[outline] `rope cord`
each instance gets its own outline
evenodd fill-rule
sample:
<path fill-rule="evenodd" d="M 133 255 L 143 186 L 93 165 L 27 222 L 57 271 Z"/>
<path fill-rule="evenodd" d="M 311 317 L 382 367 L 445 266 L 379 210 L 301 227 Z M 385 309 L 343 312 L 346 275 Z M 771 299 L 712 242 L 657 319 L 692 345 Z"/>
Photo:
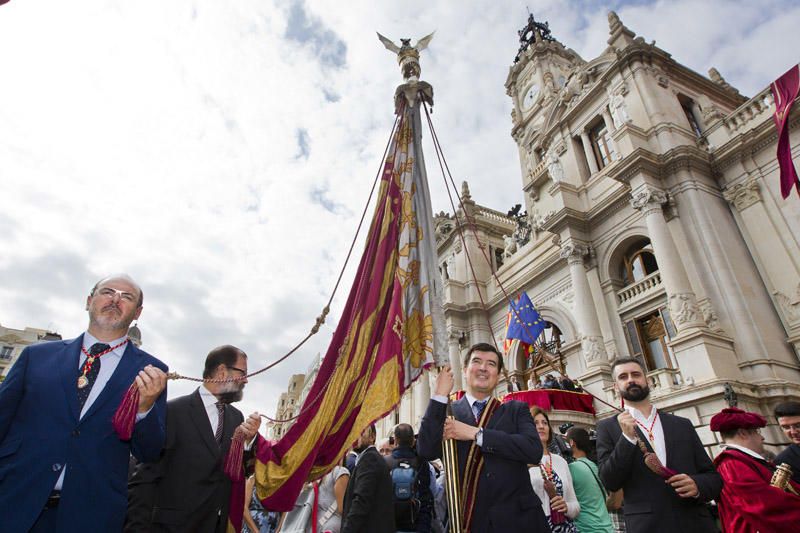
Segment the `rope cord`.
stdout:
<path fill-rule="evenodd" d="M 474 236 L 483 256 L 490 268 L 492 275 L 505 298 L 510 303 L 510 308 L 528 335 L 532 337 L 531 333 L 524 321 L 521 320 L 518 312 L 505 288 L 496 273 L 491 267 L 491 261 L 478 237 L 474 222 L 467 213 L 462 198 L 456 193 L 461 208 L 468 226 Z M 427 104 L 423 101 L 426 117 L 438 158 L 440 157 L 440 164 L 447 189 L 450 196 L 449 186 L 447 182 L 448 178 L 454 189 L 456 185 L 444 155 L 431 119 Z M 475 283 L 477 284 L 477 278 L 466 246 L 461 223 L 453 205 L 454 216 L 462 243 Z M 554 372 L 567 376 L 557 368 L 544 354 L 545 350 L 537 338 L 533 345 L 538 345 L 542 353 L 541 357 Z M 478 293 L 487 318 L 492 336 L 493 343 L 497 349 L 494 337 L 489 311 L 478 287 Z M 617 411 L 621 410 L 589 392 L 584 390 L 588 394 L 601 403 Z M 451 197 L 451 205 L 453 204 Z"/>
<path fill-rule="evenodd" d="M 386 145 L 379 168 L 374 180 L 366 203 L 347 254 L 328 301 L 309 332 L 300 342 L 285 354 L 270 364 L 243 377 L 223 379 L 209 378 L 197 378 L 182 375 L 176 372 L 168 372 L 168 379 L 176 380 L 181 379 L 194 382 L 217 383 L 239 382 L 247 378 L 256 376 L 276 366 L 285 360 L 299 349 L 314 335 L 318 332 L 330 311 L 330 306 L 338 289 L 351 256 L 367 213 L 376 187 L 382 174 L 385 159 L 400 120 L 399 114 L 395 119 L 390 133 L 389 140 Z M 284 420 L 277 420 L 264 415 L 260 415 L 273 422 L 287 422 L 297 419 L 305 410 L 306 405 L 313 406 L 327 389 L 331 377 L 334 373 L 332 371 L 327 381 L 310 403 L 308 400 L 296 415 Z M 337 356 L 336 366 L 340 365 L 340 361 Z"/>

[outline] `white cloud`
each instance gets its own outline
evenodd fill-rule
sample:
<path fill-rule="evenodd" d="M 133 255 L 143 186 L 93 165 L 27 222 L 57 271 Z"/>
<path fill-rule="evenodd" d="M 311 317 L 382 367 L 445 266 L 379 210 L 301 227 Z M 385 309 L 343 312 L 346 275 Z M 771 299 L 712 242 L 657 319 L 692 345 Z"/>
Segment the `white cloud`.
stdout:
<path fill-rule="evenodd" d="M 375 30 L 394 39 L 437 33 L 422 59 L 423 78 L 435 85 L 434 123 L 457 183 L 468 178 L 475 200 L 503 210 L 522 200 L 516 149 L 510 135 L 511 102 L 502 86 L 518 46 L 516 31 L 525 24 L 527 4 L 539 18 L 549 20 L 554 36 L 589 60 L 606 48 L 608 8 L 614 8 L 630 28 L 700 73 L 714 66 L 746 95 L 755 93 L 797 61 L 798 33 L 790 26 L 800 13 L 787 2 L 636 2 L 632 4 L 583 2 L 430 2 L 380 3 L 355 0 L 343 10 L 341 2 L 188 1 L 78 2 L 13 0 L 0 8 L 0 163 L 0 249 L 0 322 L 10 327 L 52 327 L 68 337 L 84 329 L 83 297 L 96 278 L 109 271 L 128 271 L 144 286 L 146 298 L 141 324 L 146 348 L 182 373 L 199 376 L 206 351 L 221 343 L 237 344 L 249 353 L 251 370 L 274 360 L 308 332 L 333 286 L 380 161 L 393 119 L 392 95 L 400 77 L 395 58 L 378 43 Z M 303 372 L 315 353 L 325 349 L 332 330 L 326 326 L 298 355 L 249 383 L 243 407 L 272 413 L 290 374 Z M 435 210 L 450 210 L 428 134 L 426 154 Z M 333 305 L 329 323 L 333 327 L 352 280 L 352 266 Z M 192 383 L 171 383 L 171 396 L 190 391 Z M 362 248 L 359 240 L 352 263 L 356 265 Z"/>

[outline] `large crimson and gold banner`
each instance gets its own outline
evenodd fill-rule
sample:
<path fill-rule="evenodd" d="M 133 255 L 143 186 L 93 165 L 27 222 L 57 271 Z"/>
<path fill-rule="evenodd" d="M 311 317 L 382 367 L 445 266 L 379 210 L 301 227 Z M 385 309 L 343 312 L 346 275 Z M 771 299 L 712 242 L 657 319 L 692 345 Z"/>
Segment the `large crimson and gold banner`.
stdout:
<path fill-rule="evenodd" d="M 267 509 L 279 511 L 291 510 L 305 482 L 322 477 L 339 461 L 369 424 L 387 414 L 397 405 L 406 389 L 436 360 L 444 360 L 444 321 L 441 306 L 441 280 L 437 267 L 431 207 L 419 140 L 420 132 L 419 100 L 410 103 L 401 97 L 398 123 L 383 165 L 379 196 L 363 254 L 344 310 L 332 340 L 297 420 L 281 440 L 273 444 L 258 438 L 255 470 L 257 494 Z"/>

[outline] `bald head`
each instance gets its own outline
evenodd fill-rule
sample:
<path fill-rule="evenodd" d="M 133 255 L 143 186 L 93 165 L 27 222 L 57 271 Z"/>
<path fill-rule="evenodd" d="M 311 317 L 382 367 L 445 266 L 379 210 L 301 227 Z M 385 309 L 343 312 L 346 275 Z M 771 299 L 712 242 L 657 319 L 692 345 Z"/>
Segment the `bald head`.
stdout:
<path fill-rule="evenodd" d="M 110 281 L 124 281 L 134 287 L 138 292 L 138 300 L 137 307 L 142 307 L 143 303 L 143 291 L 137 282 L 129 275 L 125 273 L 118 273 L 109 275 L 99 280 L 91 289 L 90 296 L 95 296 L 96 292 L 100 286 Z"/>

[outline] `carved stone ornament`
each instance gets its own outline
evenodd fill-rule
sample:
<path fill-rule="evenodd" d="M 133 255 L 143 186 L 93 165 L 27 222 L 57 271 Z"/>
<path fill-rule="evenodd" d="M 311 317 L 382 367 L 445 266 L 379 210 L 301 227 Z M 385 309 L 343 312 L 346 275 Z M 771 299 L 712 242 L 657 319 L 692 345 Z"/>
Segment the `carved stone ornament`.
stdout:
<path fill-rule="evenodd" d="M 589 253 L 589 249 L 586 245 L 573 243 L 568 243 L 561 246 L 560 258 L 566 259 L 569 264 L 579 263 L 583 264 L 584 257 Z"/>
<path fill-rule="evenodd" d="M 563 181 L 565 176 L 564 169 L 560 162 L 556 149 L 550 149 L 546 155 L 546 160 L 550 177 L 554 184 Z"/>
<path fill-rule="evenodd" d="M 760 192 L 760 188 L 757 180 L 752 178 L 747 181 L 736 185 L 727 189 L 723 193 L 724 198 L 733 205 L 739 212 L 763 200 Z"/>
<path fill-rule="evenodd" d="M 702 315 L 704 321 L 708 328 L 713 331 L 723 331 L 720 326 L 718 317 L 711 303 L 707 298 L 701 302 L 698 302 L 698 307 Z"/>
<path fill-rule="evenodd" d="M 794 295 L 788 296 L 780 291 L 776 291 L 773 293 L 782 310 L 783 308 L 785 318 L 790 322 L 794 322 L 800 319 L 800 283 L 796 289 Z"/>
<path fill-rule="evenodd" d="M 503 256 L 505 259 L 509 258 L 516 253 L 517 249 L 517 242 L 515 238 L 511 235 L 503 235 L 504 245 L 504 251 Z"/>
<path fill-rule="evenodd" d="M 632 121 L 627 109 L 624 96 L 620 91 L 618 93 L 610 97 L 609 109 L 615 129 L 622 127 L 623 125 Z"/>
<path fill-rule="evenodd" d="M 645 189 L 632 194 L 631 204 L 634 209 L 642 211 L 646 213 L 653 209 L 660 209 L 662 205 L 666 204 L 668 200 L 667 195 L 665 192 L 658 189 L 650 188 Z"/>
<path fill-rule="evenodd" d="M 700 320 L 700 314 L 693 294 L 689 293 L 672 294 L 669 298 L 669 303 L 670 315 L 673 321 L 679 330 L 685 325 L 692 325 L 697 324 Z"/>
<path fill-rule="evenodd" d="M 605 363 L 607 360 L 607 356 L 602 337 L 598 336 L 583 336 L 581 340 L 581 346 L 584 357 L 588 365 L 595 365 Z"/>

